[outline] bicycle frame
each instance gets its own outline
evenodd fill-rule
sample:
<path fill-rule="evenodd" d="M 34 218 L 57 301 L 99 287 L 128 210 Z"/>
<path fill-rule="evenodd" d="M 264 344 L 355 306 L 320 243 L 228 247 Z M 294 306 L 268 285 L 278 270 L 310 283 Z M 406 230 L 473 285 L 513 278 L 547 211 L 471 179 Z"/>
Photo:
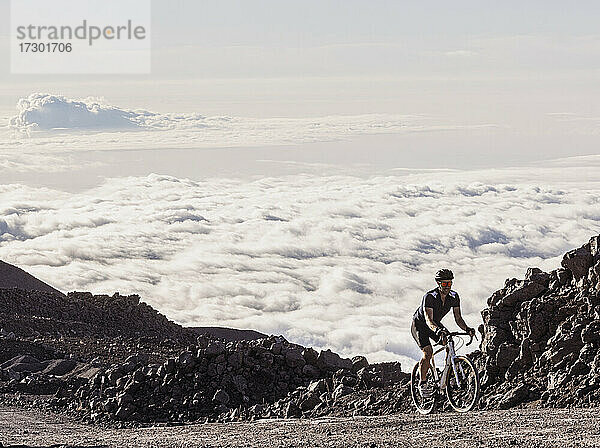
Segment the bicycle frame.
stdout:
<path fill-rule="evenodd" d="M 461 380 L 459 377 L 459 373 L 457 370 L 455 361 L 456 357 L 452 336 L 448 336 L 447 344 L 434 352 L 431 358 L 431 366 L 435 380 L 440 390 L 444 390 L 446 386 L 448 372 L 452 365 L 455 378 L 458 386 L 461 387 Z M 445 365 L 440 379 L 435 364 L 435 355 L 445 349 L 446 351 Z M 458 366 L 460 370 L 460 377 L 464 377 L 464 372 L 460 363 Z"/>
<path fill-rule="evenodd" d="M 470 336 L 470 340 L 466 344 L 467 346 L 471 344 L 475 335 L 470 332 L 450 332 L 445 339 L 446 344 L 434 352 L 429 366 L 432 370 L 432 376 L 426 379 L 434 382 L 434 391 L 433 396 L 426 396 L 420 386 L 420 378 L 421 362 L 415 363 L 411 375 L 410 390 L 413 402 L 420 413 L 424 415 L 429 414 L 433 411 L 439 398 L 445 393 L 453 409 L 459 412 L 468 412 L 476 405 L 480 390 L 480 386 L 477 368 L 468 357 L 457 356 L 453 337 Z M 435 355 L 441 352 L 445 349 L 445 365 L 443 371 L 439 372 L 435 366 Z M 452 368 L 454 377 L 450 377 L 450 368 Z M 462 397 L 463 392 L 467 394 L 467 398 Z"/>

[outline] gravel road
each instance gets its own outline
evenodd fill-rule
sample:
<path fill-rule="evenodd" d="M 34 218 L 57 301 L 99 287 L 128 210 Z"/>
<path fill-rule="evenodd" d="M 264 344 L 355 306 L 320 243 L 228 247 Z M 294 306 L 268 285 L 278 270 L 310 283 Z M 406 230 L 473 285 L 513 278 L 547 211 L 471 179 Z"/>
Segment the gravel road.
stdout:
<path fill-rule="evenodd" d="M 200 447 L 204 448 L 231 447 L 283 448 L 288 447 L 360 447 L 369 448 L 392 447 L 512 447 L 516 446 L 535 447 L 600 447 L 600 422 L 599 409 L 527 409 L 473 412 L 465 415 L 453 413 L 441 413 L 430 416 L 422 416 L 410 413 L 379 417 L 336 418 L 305 420 L 265 420 L 249 423 L 199 424 L 184 426 L 142 428 L 138 429 L 104 429 L 80 424 L 63 417 L 14 408 L 0 407 L 0 446 L 71 447 Z"/>

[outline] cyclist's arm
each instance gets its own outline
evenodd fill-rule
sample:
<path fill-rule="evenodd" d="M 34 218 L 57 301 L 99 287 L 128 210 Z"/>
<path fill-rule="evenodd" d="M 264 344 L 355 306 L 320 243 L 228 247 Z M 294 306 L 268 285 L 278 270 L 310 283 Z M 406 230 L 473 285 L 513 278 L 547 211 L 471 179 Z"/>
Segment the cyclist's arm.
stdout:
<path fill-rule="evenodd" d="M 435 332 L 441 326 L 436 325 L 433 320 L 433 308 L 427 307 L 425 307 L 425 317 L 427 325 Z"/>
<path fill-rule="evenodd" d="M 456 306 L 458 307 L 453 307 L 453 311 L 454 317 L 456 323 L 463 331 L 467 332 L 469 329 L 468 325 L 465 322 L 461 314 L 461 311 L 460 306 Z"/>

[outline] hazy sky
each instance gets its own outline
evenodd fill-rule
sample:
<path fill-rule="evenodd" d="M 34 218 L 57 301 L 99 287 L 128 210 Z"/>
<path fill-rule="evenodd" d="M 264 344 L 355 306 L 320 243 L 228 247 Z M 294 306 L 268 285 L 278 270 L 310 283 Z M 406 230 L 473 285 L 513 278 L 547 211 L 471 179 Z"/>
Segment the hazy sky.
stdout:
<path fill-rule="evenodd" d="M 70 98 L 103 97 L 107 103 L 123 109 L 141 108 L 162 113 L 197 113 L 207 116 L 262 117 L 320 117 L 331 115 L 390 114 L 423 114 L 441 125 L 475 126 L 493 125 L 483 137 L 467 131 L 427 138 L 426 144 L 441 148 L 450 140 L 461 142 L 453 145 L 476 158 L 503 151 L 527 154 L 526 159 L 597 153 L 596 137 L 600 121 L 600 41 L 596 21 L 600 8 L 598 2 L 484 2 L 472 1 L 444 2 L 356 1 L 152 1 L 153 73 L 145 76 L 18 76 L 8 74 L 8 0 L 0 0 L 0 64 L 0 120 L 15 114 L 16 101 L 38 91 L 62 95 Z"/>
<path fill-rule="evenodd" d="M 264 116 L 314 115 L 336 113 L 439 113 L 473 121 L 481 117 L 503 119 L 530 131 L 543 124 L 544 113 L 569 111 L 598 117 L 600 47 L 596 20 L 600 12 L 599 3 L 583 1 L 571 4 L 556 1 L 502 2 L 459 1 L 455 2 L 339 1 L 153 1 L 153 74 L 146 76 L 13 76 L 8 73 L 8 0 L 0 0 L 1 77 L 0 110 L 14 109 L 16 99 L 41 90 L 71 96 L 103 96 L 122 107 L 142 107 L 163 112 L 193 111 L 209 114 Z"/>

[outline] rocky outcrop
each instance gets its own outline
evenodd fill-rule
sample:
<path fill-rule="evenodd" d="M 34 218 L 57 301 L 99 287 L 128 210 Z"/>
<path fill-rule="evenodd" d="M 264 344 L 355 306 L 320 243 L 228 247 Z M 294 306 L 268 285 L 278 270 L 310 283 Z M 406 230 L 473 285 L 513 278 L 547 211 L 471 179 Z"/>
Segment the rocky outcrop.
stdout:
<path fill-rule="evenodd" d="M 36 395 L 48 395 L 57 393 L 62 388 L 71 387 L 75 384 L 82 384 L 88 380 L 91 372 L 96 373 L 99 369 L 92 366 L 80 363 L 72 359 L 50 359 L 42 360 L 30 355 L 20 355 L 9 360 L 0 365 L 0 392 L 17 392 Z"/>
<path fill-rule="evenodd" d="M 266 338 L 268 335 L 252 330 L 235 329 L 222 327 L 185 327 L 198 335 L 202 335 L 216 339 L 221 339 L 229 341 L 254 340 Z"/>
<path fill-rule="evenodd" d="M 2 364 L 9 360 L 21 355 L 28 354 L 42 360 L 52 359 L 58 357 L 54 350 L 39 344 L 28 341 L 15 339 L 16 337 L 13 332 L 11 337 L 7 337 L 12 333 L 6 333 L 3 335 L 0 329 L 0 364 Z"/>
<path fill-rule="evenodd" d="M 252 409 L 244 416 L 248 418 L 274 418 L 337 416 L 376 415 L 384 415 L 396 412 L 409 410 L 412 406 L 409 387 L 410 375 L 402 372 L 400 363 L 394 362 L 369 365 L 364 357 L 358 356 L 352 359 L 354 367 L 350 370 L 346 369 L 337 370 L 334 374 L 318 380 L 314 380 L 306 387 L 300 387 L 285 397 L 268 406 L 261 406 L 257 409 Z M 235 420 L 241 418 L 233 414 L 224 416 L 226 420 Z"/>
<path fill-rule="evenodd" d="M 106 420 L 148 422 L 175 421 L 196 421 L 201 418 L 216 419 L 256 418 L 274 416 L 299 416 L 322 408 L 361 387 L 367 387 L 365 370 L 368 366 L 362 359 L 358 364 L 362 366 L 357 372 L 352 372 L 353 360 L 342 358 L 328 350 L 320 353 L 288 342 L 281 337 L 270 337 L 256 341 L 224 342 L 200 337 L 197 344 L 161 364 L 150 364 L 142 356 L 132 356 L 123 363 L 107 368 L 76 389 L 68 391 L 54 401 L 54 405 L 76 411 L 93 422 Z"/>
<path fill-rule="evenodd" d="M 523 280 L 511 279 L 507 280 L 503 289 L 495 292 L 488 301 L 488 307 L 482 313 L 484 323 L 480 329 L 483 334 L 480 353 L 477 357 L 481 369 L 484 394 L 482 406 L 506 408 L 529 402 L 536 402 L 549 406 L 586 405 L 600 401 L 600 236 L 596 236 L 580 248 L 566 253 L 561 263 L 562 267 L 548 273 L 536 268 L 529 268 Z"/>
<path fill-rule="evenodd" d="M 198 336 L 198 328 L 187 329 L 171 322 L 134 296 L 71 293 L 66 297 L 44 292 L 7 289 L 0 291 L 0 394 L 22 393 L 45 396 L 54 395 L 50 405 L 56 410 L 66 410 L 91 421 L 137 422 L 252 419 L 265 417 L 352 414 L 374 415 L 400 409 L 405 400 L 398 395 L 383 392 L 385 387 L 401 384 L 406 394 L 408 375 L 401 372 L 399 363 L 387 363 L 371 366 L 363 355 L 348 360 L 329 350 L 318 351 L 287 342 L 283 337 L 263 337 L 255 340 L 255 334 L 239 334 L 252 340 L 231 342 L 215 339 L 211 334 Z"/>
<path fill-rule="evenodd" d="M 168 338 L 191 342 L 195 340 L 197 334 L 171 321 L 147 304 L 140 301 L 139 295 L 122 296 L 118 293 L 111 295 L 93 295 L 87 292 L 72 292 L 66 296 L 45 292 L 14 289 L 0 289 L 0 322 L 3 329 L 24 336 L 39 334 L 60 336 L 89 337 L 149 337 L 158 336 L 162 339 Z"/>

